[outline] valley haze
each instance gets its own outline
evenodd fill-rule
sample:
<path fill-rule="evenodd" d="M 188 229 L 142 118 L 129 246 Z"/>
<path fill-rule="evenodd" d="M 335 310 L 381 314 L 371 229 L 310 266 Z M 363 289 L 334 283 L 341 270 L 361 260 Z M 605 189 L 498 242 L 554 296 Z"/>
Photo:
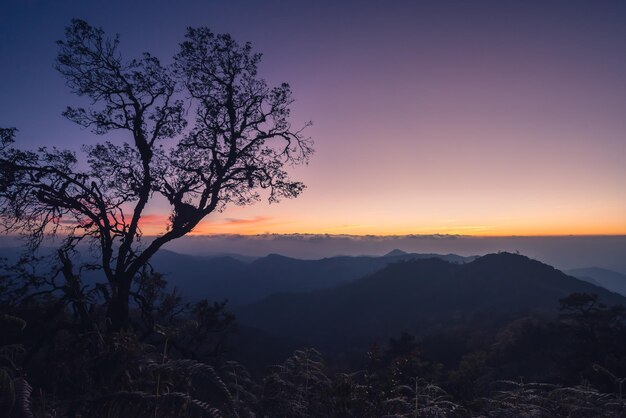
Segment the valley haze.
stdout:
<path fill-rule="evenodd" d="M 452 253 L 464 256 L 482 255 L 500 251 L 517 252 L 562 269 L 572 269 L 590 267 L 599 267 L 620 272 L 626 273 L 626 235 L 604 236 L 514 236 L 492 237 L 461 235 L 405 235 L 383 236 L 369 235 L 365 236 L 317 234 L 264 234 L 260 235 L 200 235 L 185 237 L 168 245 L 167 250 L 193 255 L 236 254 L 259 257 L 274 253 L 301 259 L 313 259 L 343 255 L 353 256 L 368 255 L 381 256 L 394 249 L 417 253 L 436 253 L 445 254 Z"/>
<path fill-rule="evenodd" d="M 626 235 L 586 236 L 500 236 L 496 237 L 463 235 L 345 235 L 319 234 L 268 234 L 253 235 L 224 234 L 187 236 L 168 244 L 165 249 L 179 253 L 197 256 L 238 255 L 248 257 L 261 257 L 273 254 L 302 259 L 317 259 L 342 255 L 349 256 L 382 256 L 395 249 L 413 253 L 457 254 L 463 256 L 474 256 L 497 252 L 517 252 L 555 267 L 562 270 L 568 270 L 594 267 L 607 269 L 626 274 Z M 0 257 L 4 248 L 20 246 L 20 240 L 14 236 L 0 236 Z M 154 238 L 148 236 L 143 238 L 145 243 Z"/>

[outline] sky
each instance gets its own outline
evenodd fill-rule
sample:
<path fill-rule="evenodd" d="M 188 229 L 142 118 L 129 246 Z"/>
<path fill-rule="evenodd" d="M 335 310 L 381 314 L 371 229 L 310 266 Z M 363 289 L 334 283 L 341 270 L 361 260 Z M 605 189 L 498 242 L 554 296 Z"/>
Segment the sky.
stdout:
<path fill-rule="evenodd" d="M 433 234 L 495 236 L 522 235 L 626 235 L 626 1 L 339 1 L 335 0 L 299 1 L 188 0 L 170 1 L 0 0 L 0 126 L 16 126 L 20 147 L 56 146 L 79 149 L 81 144 L 105 140 L 65 120 L 60 115 L 67 105 L 84 103 L 72 96 L 53 66 L 57 50 L 55 43 L 72 17 L 81 18 L 111 34 L 119 33 L 126 58 L 148 50 L 167 62 L 175 53 L 187 26 L 206 26 L 219 33 L 227 32 L 240 42 L 250 41 L 264 57 L 258 73 L 272 85 L 288 81 L 294 92 L 292 119 L 294 127 L 313 120 L 306 132 L 315 142 L 315 153 L 308 166 L 291 169 L 290 173 L 308 186 L 300 197 L 275 204 L 260 203 L 246 207 L 229 207 L 223 212 L 210 215 L 193 233 L 198 234 L 316 234 L 381 235 Z M 158 233 L 168 215 L 158 202 L 149 207 L 143 226 L 145 233 Z"/>

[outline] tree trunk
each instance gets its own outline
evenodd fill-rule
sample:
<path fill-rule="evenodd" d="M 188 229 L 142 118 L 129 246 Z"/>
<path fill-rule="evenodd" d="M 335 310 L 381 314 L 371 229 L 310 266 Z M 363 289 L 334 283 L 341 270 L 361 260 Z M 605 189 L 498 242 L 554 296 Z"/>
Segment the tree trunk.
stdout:
<path fill-rule="evenodd" d="M 120 285 L 118 285 L 117 291 L 112 292 L 112 296 L 107 309 L 107 317 L 110 322 L 107 328 L 107 332 L 118 332 L 127 328 L 129 324 L 129 305 L 130 283 L 124 280 Z"/>

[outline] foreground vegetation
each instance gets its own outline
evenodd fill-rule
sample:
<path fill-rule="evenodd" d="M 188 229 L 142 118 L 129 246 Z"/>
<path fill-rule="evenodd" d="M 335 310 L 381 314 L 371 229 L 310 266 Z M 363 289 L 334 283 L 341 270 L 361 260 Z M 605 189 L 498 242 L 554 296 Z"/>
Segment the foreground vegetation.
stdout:
<path fill-rule="evenodd" d="M 158 274 L 145 274 L 137 285 L 144 309 L 134 309 L 130 328 L 116 333 L 104 332 L 106 316 L 100 301 L 81 291 L 78 302 L 56 295 L 34 277 L 18 282 L 4 276 L 1 289 L 2 329 L 0 344 L 0 371 L 1 409 L 7 417 L 189 416 L 232 417 L 421 417 L 512 416 L 583 417 L 626 415 L 626 403 L 622 398 L 626 364 L 624 307 L 605 307 L 591 294 L 574 294 L 560 301 L 559 317 L 519 317 L 492 333 L 481 328 L 455 329 L 418 339 L 405 333 L 352 358 L 344 359 L 345 353 L 329 353 L 329 362 L 314 348 L 299 349 L 277 366 L 253 364 L 254 376 L 235 359 L 238 353 L 230 338 L 238 333 L 234 316 L 227 312 L 225 303 L 183 304 L 180 294 L 165 291 L 165 281 Z M 92 321 L 84 323 L 79 309 L 86 309 Z M 440 353 L 445 349 L 457 355 Z"/>

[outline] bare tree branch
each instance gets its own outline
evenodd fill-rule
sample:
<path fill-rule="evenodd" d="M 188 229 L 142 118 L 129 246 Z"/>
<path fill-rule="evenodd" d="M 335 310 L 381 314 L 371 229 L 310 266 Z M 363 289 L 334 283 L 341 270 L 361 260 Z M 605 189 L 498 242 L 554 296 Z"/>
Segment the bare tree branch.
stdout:
<path fill-rule="evenodd" d="M 123 327 L 128 323 L 128 307 L 131 296 L 143 304 L 142 296 L 130 289 L 134 280 L 163 245 L 192 231 L 205 216 L 230 204 L 245 205 L 260 199 L 260 190 L 267 189 L 270 202 L 298 196 L 305 188 L 301 182 L 291 180 L 286 170 L 289 166 L 306 163 L 313 151 L 311 141 L 299 130 L 292 130 L 290 122 L 291 88 L 285 83 L 271 89 L 256 73 L 262 55 L 253 52 L 250 43 L 240 45 L 228 35 L 217 35 L 205 28 L 189 29 L 172 66 L 165 66 L 149 53 L 126 61 L 119 51 L 119 37 L 107 38 L 103 30 L 80 20 L 73 20 L 66 30 L 65 39 L 59 42 L 57 68 L 73 93 L 91 100 L 89 108 L 69 108 L 63 113 L 67 118 L 99 135 L 119 130 L 129 136 L 128 142 L 86 144 L 80 157 L 70 151 L 44 148 L 37 151 L 22 151 L 14 146 L 15 129 L 0 129 L 0 224 L 6 232 L 19 232 L 29 240 L 31 248 L 37 248 L 48 234 L 64 233 L 59 260 L 68 282 L 78 283 L 68 255 L 83 241 L 98 253 L 107 284 L 99 290 L 106 297 L 113 330 Z M 140 225 L 148 203 L 157 195 L 165 196 L 171 207 L 168 229 L 144 245 Z M 67 288 L 75 293 L 81 288 Z"/>

